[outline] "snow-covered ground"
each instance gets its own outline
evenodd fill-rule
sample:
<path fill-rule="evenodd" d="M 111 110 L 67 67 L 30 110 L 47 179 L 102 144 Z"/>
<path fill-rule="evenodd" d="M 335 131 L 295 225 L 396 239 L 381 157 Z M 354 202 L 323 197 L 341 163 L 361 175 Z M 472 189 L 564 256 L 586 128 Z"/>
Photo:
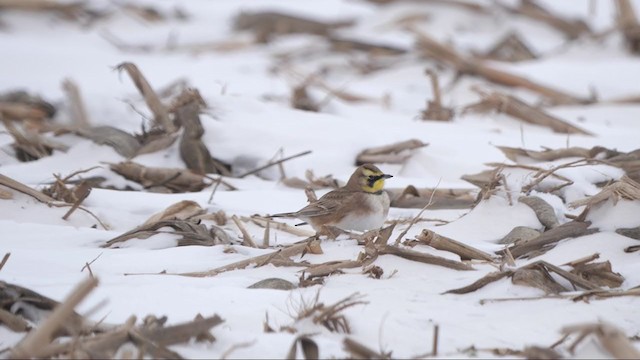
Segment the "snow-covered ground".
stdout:
<path fill-rule="evenodd" d="M 470 87 L 501 88 L 468 75 L 451 85 L 456 73 L 411 54 L 399 57 L 393 66 L 364 76 L 348 69 L 350 62 L 366 59 L 362 54 L 331 54 L 320 37 L 308 35 L 282 36 L 267 44 L 253 45 L 231 51 L 188 52 L 166 50 L 166 44 L 183 45 L 202 42 L 247 41 L 249 34 L 232 31 L 231 19 L 242 11 L 278 10 L 323 20 L 356 19 L 356 26 L 338 31 L 340 35 L 376 41 L 408 49 L 414 47 L 414 35 L 389 24 L 408 14 L 429 14 L 429 20 L 418 24 L 420 30 L 439 40 L 452 42 L 459 51 L 483 51 L 508 31 L 517 31 L 541 59 L 515 63 L 494 63 L 496 67 L 586 98 L 593 92 L 602 100 L 639 95 L 640 59 L 627 51 L 617 32 L 598 40 L 583 38 L 567 43 L 562 34 L 535 21 L 501 13 L 478 15 L 455 7 L 404 3 L 379 7 L 368 2 L 331 0 L 193 1 L 145 2 L 170 16 L 177 8 L 189 16 L 151 23 L 121 11 L 87 26 L 52 15 L 10 11 L 1 12 L 0 45 L 0 92 L 19 89 L 38 94 L 60 107 L 55 122 L 69 123 L 69 111 L 60 82 L 71 77 L 82 91 L 91 123 L 137 132 L 151 115 L 129 78 L 113 68 L 124 61 L 135 63 L 156 90 L 182 77 L 203 96 L 209 106 L 202 118 L 205 143 L 215 158 L 250 169 L 269 162 L 281 148 L 285 156 L 309 150 L 313 153 L 284 163 L 286 176 L 303 178 L 307 169 L 345 181 L 354 169 L 355 157 L 362 149 L 415 138 L 428 143 L 401 165 L 377 164 L 393 176 L 387 187 L 472 188 L 459 177 L 488 169 L 486 162 L 511 163 L 496 146 L 522 147 L 529 149 L 602 146 L 624 152 L 640 148 L 640 105 L 606 103 L 553 107 L 549 112 L 596 135 L 564 135 L 499 114 L 459 114 L 463 107 L 480 100 Z M 481 299 L 541 296 L 542 290 L 512 284 L 507 278 L 466 295 L 441 294 L 469 284 L 496 269 L 495 264 L 473 263 L 474 271 L 458 271 L 384 255 L 374 263 L 385 271 L 381 279 L 373 279 L 356 267 L 326 278 L 324 284 L 289 291 L 246 288 L 260 280 L 276 277 L 297 284 L 303 268 L 266 266 L 226 272 L 213 277 L 196 278 L 170 275 L 128 275 L 203 271 L 272 251 L 235 245 L 233 254 L 223 246 L 175 246 L 175 235 L 130 240 L 117 249 L 100 248 L 108 240 L 134 228 L 168 206 L 182 200 L 193 200 L 212 214 L 222 209 L 229 217 L 295 211 L 306 204 L 305 192 L 281 184 L 276 167 L 263 172 L 263 177 L 224 178 L 239 191 L 218 188 L 210 204 L 211 186 L 197 193 L 172 194 L 94 189 L 83 204 L 110 228 L 105 230 L 86 212 L 77 211 L 67 220 L 61 219 L 68 209 L 49 207 L 15 191 L 11 200 L 0 200 L 0 255 L 11 251 L 10 260 L 0 272 L 0 279 L 29 288 L 60 301 L 87 275 L 82 266 L 99 256 L 90 268 L 101 284 L 77 309 L 81 315 L 105 299 L 109 302 L 89 317 L 109 323 L 122 323 L 131 315 L 167 315 L 171 324 L 193 319 L 196 314 L 218 314 L 226 321 L 212 330 L 217 341 L 171 347 L 185 357 L 218 358 L 227 353 L 230 358 L 284 358 L 295 336 L 306 333 L 318 344 L 321 358 L 347 357 L 342 342 L 345 336 L 315 324 L 294 321 L 298 309 L 317 295 L 327 305 L 358 292 L 366 303 L 344 310 L 354 340 L 401 358 L 430 353 L 435 324 L 439 327 L 439 356 L 448 357 L 472 356 L 466 349 L 521 348 L 530 345 L 549 346 L 561 337 L 562 326 L 608 321 L 631 337 L 640 334 L 637 297 L 621 297 L 580 303 L 565 299 L 479 303 Z M 640 285 L 638 254 L 622 251 L 638 241 L 614 233 L 615 229 L 640 225 L 639 202 L 623 201 L 592 211 L 588 217 L 601 232 L 561 243 L 539 258 L 516 260 L 517 267 L 539 259 L 558 265 L 596 253 L 624 277 L 623 290 Z M 411 239 L 425 228 L 491 253 L 505 247 L 496 242 L 517 226 L 543 228 L 529 206 L 511 203 L 503 191 L 470 210 L 426 210 L 422 217 L 451 221 L 445 225 L 425 220 L 414 225 L 404 238 Z M 111 172 L 106 164 L 126 160 L 113 149 L 67 133 L 56 138 L 71 148 L 34 162 L 18 162 L 11 153 L 12 136 L 0 131 L 0 173 L 37 188 L 45 187 L 54 177 L 98 165 L 102 167 L 82 176 L 105 176 L 114 187 L 142 187 Z M 334 98 L 318 113 L 295 110 L 288 105 L 291 88 L 320 68 L 329 69 L 323 80 L 336 88 L 378 100 L 353 104 Z M 541 2 L 555 13 L 583 18 L 598 33 L 614 27 L 614 2 L 600 0 L 591 13 L 589 1 L 546 1 Z M 608 165 L 568 168 L 558 173 L 575 181 L 565 192 L 567 203 L 599 192 L 594 183 L 620 178 L 624 172 Z M 433 94 L 424 68 L 436 68 L 446 89 L 442 101 L 458 113 L 451 122 L 422 121 L 417 116 Z M 303 259 L 313 263 L 355 259 L 363 249 L 354 239 L 322 240 L 323 255 L 306 254 Z M 165 150 L 132 159 L 146 166 L 184 168 L 177 143 Z M 554 195 L 538 194 L 552 205 L 561 223 L 569 221 L 563 214 L 580 214 Z M 133 45 L 152 45 L 157 51 L 121 51 L 104 39 L 107 33 Z M 310 51 L 308 58 L 274 70 L 278 53 Z M 289 244 L 304 238 L 272 229 L 271 246 Z M 513 171 L 509 178 L 513 200 L 518 198 L 517 188 L 531 176 Z M 12 345 L 22 337 L 0 326 L 0 349 Z M 389 220 L 411 219 L 420 209 L 390 209 Z M 414 250 L 458 260 L 456 255 L 419 244 Z M 264 331 L 265 316 L 273 329 L 294 324 L 298 334 Z M 524 89 L 502 89 L 535 103 L 537 95 Z M 260 243 L 265 230 L 246 223 L 252 237 Z M 238 241 L 240 232 L 231 220 L 222 227 Z M 111 10 L 113 3 L 96 1 L 92 6 Z M 320 100 L 328 94 L 313 88 L 310 94 Z M 397 225 L 392 240 L 409 224 Z"/>

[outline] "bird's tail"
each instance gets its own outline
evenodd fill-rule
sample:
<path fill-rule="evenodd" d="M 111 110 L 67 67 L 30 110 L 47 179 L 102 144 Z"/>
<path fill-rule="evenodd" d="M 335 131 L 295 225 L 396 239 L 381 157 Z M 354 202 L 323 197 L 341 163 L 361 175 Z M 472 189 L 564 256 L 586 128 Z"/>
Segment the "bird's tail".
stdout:
<path fill-rule="evenodd" d="M 281 213 L 270 215 L 265 216 L 268 218 L 272 218 L 289 217 L 296 217 L 296 213 L 292 212 L 287 212 L 289 213 Z"/>

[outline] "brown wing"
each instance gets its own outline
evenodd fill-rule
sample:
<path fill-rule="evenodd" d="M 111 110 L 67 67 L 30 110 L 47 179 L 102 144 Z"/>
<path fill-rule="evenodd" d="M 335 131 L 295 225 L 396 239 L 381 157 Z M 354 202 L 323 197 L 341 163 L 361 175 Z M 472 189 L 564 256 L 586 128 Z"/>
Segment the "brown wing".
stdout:
<path fill-rule="evenodd" d="M 326 194 L 316 201 L 308 205 L 295 213 L 295 216 L 304 217 L 312 217 L 328 215 L 335 212 L 341 207 L 346 205 L 344 201 L 348 192 L 341 189 L 337 189 Z"/>

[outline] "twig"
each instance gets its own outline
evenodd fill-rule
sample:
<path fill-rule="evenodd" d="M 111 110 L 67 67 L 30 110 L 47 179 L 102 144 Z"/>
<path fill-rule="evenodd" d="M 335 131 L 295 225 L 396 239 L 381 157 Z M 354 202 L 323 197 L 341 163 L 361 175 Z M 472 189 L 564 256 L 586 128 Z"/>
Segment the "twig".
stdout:
<path fill-rule="evenodd" d="M 65 79 L 62 84 L 62 87 L 66 94 L 69 102 L 71 106 L 71 116 L 72 120 L 78 128 L 86 128 L 90 126 L 90 122 L 87 113 L 86 108 L 84 103 L 79 89 L 77 85 L 73 81 L 69 79 Z"/>
<path fill-rule="evenodd" d="M 62 218 L 64 220 L 68 220 L 69 217 L 81 204 L 89 195 L 91 191 L 91 187 L 89 183 L 83 182 L 78 187 L 76 192 L 77 200 L 73 204 L 69 210 L 65 214 Z"/>
<path fill-rule="evenodd" d="M 4 267 L 8 260 L 11 254 L 10 252 L 9 252 L 5 254 L 0 262 L 0 271 Z"/>
<path fill-rule="evenodd" d="M 556 166 L 540 174 L 537 174 L 536 179 L 522 188 L 523 192 L 527 193 L 536 186 L 549 176 L 554 174 L 558 170 L 564 168 L 574 167 L 581 166 L 585 166 L 589 165 L 589 159 L 582 159 L 576 160 L 571 162 Z M 582 162 L 586 164 L 576 165 Z"/>
<path fill-rule="evenodd" d="M 135 85 L 143 96 L 147 105 L 153 113 L 155 123 L 166 132 L 171 133 L 176 131 L 176 128 L 169 117 L 167 109 L 162 103 L 160 99 L 144 76 L 135 64 L 128 62 L 119 64 L 116 68 L 118 71 L 126 70 Z"/>
<path fill-rule="evenodd" d="M 553 294 L 553 295 L 549 294 L 547 295 L 531 297 L 525 297 L 503 298 L 495 298 L 481 299 L 479 303 L 482 305 L 493 302 L 497 302 L 520 301 L 538 300 L 549 299 L 557 299 L 568 298 L 570 296 Z"/>
<path fill-rule="evenodd" d="M 78 209 L 83 211 L 87 213 L 95 219 L 102 226 L 104 230 L 110 230 L 110 228 L 101 221 L 97 216 L 87 209 L 81 206 L 78 206 Z M 56 207 L 66 207 L 73 206 L 73 204 L 61 203 L 56 203 L 58 202 L 54 203 L 49 203 L 48 205 Z"/>
<path fill-rule="evenodd" d="M 528 0 L 526 1 L 521 1 L 519 7 L 515 8 L 502 4 L 499 6 L 513 14 L 517 14 L 526 17 L 530 19 L 539 21 L 546 24 L 563 33 L 568 39 L 572 40 L 577 38 L 584 34 L 591 34 L 592 32 L 587 23 L 579 19 L 567 19 L 554 14 L 543 8 L 532 0 Z"/>
<path fill-rule="evenodd" d="M 437 189 L 442 179 L 443 178 L 440 178 L 437 183 L 435 187 L 433 189 L 429 200 L 427 203 L 421 210 L 411 221 L 406 229 L 402 231 L 396 239 L 395 242 L 395 246 L 399 245 L 403 237 L 407 234 L 410 229 L 421 217 L 423 213 L 428 207 L 432 205 L 432 202 Z"/>
<path fill-rule="evenodd" d="M 464 271 L 475 270 L 473 267 L 465 263 L 448 259 L 441 257 L 399 247 L 399 246 L 386 245 L 378 250 L 378 255 L 395 255 L 410 260 L 444 267 L 456 270 L 460 270 Z"/>
<path fill-rule="evenodd" d="M 239 229 L 242 234 L 243 240 L 243 245 L 251 247 L 256 248 L 258 247 L 247 230 L 244 226 L 239 218 L 235 215 L 234 214 L 231 218 L 231 219 Z"/>
<path fill-rule="evenodd" d="M 207 203 L 210 205 L 216 192 L 218 188 L 222 181 L 222 177 L 219 177 L 215 183 L 210 196 Z"/>
<path fill-rule="evenodd" d="M 343 341 L 344 348 L 347 352 L 351 354 L 352 358 L 359 359 L 389 359 L 391 358 L 390 354 L 385 354 L 379 353 L 372 349 L 346 336 Z"/>
<path fill-rule="evenodd" d="M 247 172 L 238 176 L 238 178 L 243 178 L 249 175 L 252 175 L 272 166 L 277 165 L 289 160 L 309 154 L 313 151 L 309 150 L 301 153 L 296 154 L 276 161 L 272 161 L 263 166 L 257 168 L 253 170 Z"/>
<path fill-rule="evenodd" d="M 76 286 L 70 295 L 54 309 L 47 319 L 37 328 L 31 332 L 18 344 L 11 350 L 11 358 L 36 358 L 40 357 L 47 352 L 53 336 L 56 330 L 63 326 L 65 321 L 71 316 L 75 307 L 97 286 L 98 282 L 97 278 L 89 278 Z"/>
<path fill-rule="evenodd" d="M 503 85 L 528 89 L 561 104 L 582 104 L 589 103 L 590 100 L 571 95 L 563 92 L 532 81 L 526 78 L 506 72 L 490 66 L 488 64 L 463 56 L 450 47 L 439 42 L 430 36 L 414 27 L 409 27 L 408 30 L 414 33 L 417 37 L 419 49 L 427 55 L 433 58 L 437 61 L 448 65 L 460 73 L 480 76 L 492 82 Z"/>
<path fill-rule="evenodd" d="M 310 231 L 299 227 L 291 226 L 285 223 L 274 221 L 274 220 L 254 215 L 250 218 L 241 217 L 242 221 L 251 221 L 258 226 L 264 228 L 267 226 L 267 222 L 269 222 L 269 226 L 276 230 L 283 231 L 287 233 L 299 236 L 309 237 L 314 235 L 316 233 L 314 231 Z"/>
<path fill-rule="evenodd" d="M 438 250 L 448 251 L 457 254 L 463 260 L 469 260 L 474 259 L 486 261 L 493 263 L 496 257 L 485 252 L 460 242 L 438 234 L 428 229 L 423 229 L 422 232 L 415 238 L 420 242 Z"/>
<path fill-rule="evenodd" d="M 65 183 L 71 179 L 73 177 L 80 174 L 89 172 L 90 171 L 100 168 L 102 168 L 103 167 L 99 165 L 86 169 L 84 169 L 73 172 L 62 179 L 60 180 L 64 183 Z"/>
<path fill-rule="evenodd" d="M 504 251 L 504 259 L 507 265 L 513 267 L 516 265 L 515 260 L 508 246 L 505 246 Z"/>
<path fill-rule="evenodd" d="M 64 207 L 73 206 L 73 204 L 70 204 L 58 202 L 54 199 L 30 187 L 4 175 L 0 174 L 0 184 L 22 193 L 26 195 L 30 196 L 39 201 L 49 206 L 58 207 Z M 105 230 L 109 230 L 109 227 L 104 224 L 97 216 L 90 211 L 83 207 L 79 205 L 79 209 L 86 212 L 92 216 Z"/>
<path fill-rule="evenodd" d="M 243 342 L 234 344 L 231 346 L 223 353 L 222 354 L 220 358 L 224 360 L 228 358 L 230 354 L 239 349 L 246 348 L 254 345 L 254 344 L 258 341 L 254 339 L 253 341 Z"/>
<path fill-rule="evenodd" d="M 595 254 L 578 259 L 562 264 L 562 266 L 566 266 L 567 265 L 571 266 L 575 268 L 576 266 L 588 263 L 599 258 L 601 254 L 597 253 L 593 253 Z"/>
<path fill-rule="evenodd" d="M 482 101 L 477 104 L 471 105 L 465 108 L 464 112 L 469 111 L 487 112 L 487 110 L 492 110 L 505 113 L 510 116 L 529 123 L 550 128 L 555 132 L 570 134 L 574 133 L 593 136 L 593 134 L 563 120 L 527 103 L 512 95 L 495 91 L 487 92 L 475 86 L 473 90 L 481 96 Z"/>
<path fill-rule="evenodd" d="M 549 230 L 532 239 L 519 243 L 510 247 L 509 248 L 514 258 L 518 258 L 548 247 L 566 238 L 582 236 L 592 234 L 598 231 L 597 229 L 589 229 L 591 222 L 585 222 L 571 221 Z"/>
<path fill-rule="evenodd" d="M 433 101 L 427 101 L 427 108 L 422 112 L 421 116 L 423 120 L 447 121 L 451 120 L 454 114 L 453 110 L 451 108 L 443 107 L 441 99 L 441 92 L 438 79 L 437 73 L 431 69 L 427 69 L 426 74 L 430 77 L 433 95 Z"/>
<path fill-rule="evenodd" d="M 272 252 L 262 255 L 243 260 L 207 271 L 199 272 L 181 273 L 176 275 L 195 277 L 205 277 L 214 276 L 224 272 L 239 269 L 243 269 L 252 264 L 258 264 L 268 259 L 278 256 L 285 258 L 297 255 L 303 252 L 308 247 L 308 240 L 313 240 L 314 236 L 310 238 L 294 245 Z"/>
<path fill-rule="evenodd" d="M 477 290 L 491 283 L 495 282 L 504 278 L 512 275 L 514 271 L 508 270 L 504 271 L 498 271 L 490 273 L 486 275 L 480 279 L 469 285 L 465 286 L 461 288 L 449 290 L 442 294 L 466 294 Z"/>
<path fill-rule="evenodd" d="M 262 247 L 264 248 L 268 248 L 269 247 L 270 239 L 270 227 L 271 221 L 269 220 L 267 220 L 263 236 L 263 243 Z"/>
<path fill-rule="evenodd" d="M 55 199 L 52 198 L 22 183 L 4 175 L 0 173 L 0 185 L 2 185 L 10 188 L 32 197 L 39 201 L 48 205 L 55 202 Z"/>
<path fill-rule="evenodd" d="M 434 328 L 433 338 L 432 347 L 432 356 L 435 357 L 438 355 L 438 350 L 439 330 L 439 325 L 435 323 Z"/>
<path fill-rule="evenodd" d="M 94 263 L 98 258 L 100 258 L 103 253 L 101 252 L 99 255 L 89 262 L 86 262 L 84 266 L 81 268 L 81 272 L 84 271 L 85 267 L 89 272 L 90 276 L 93 278 L 94 276 L 92 271 L 90 267 L 90 265 Z"/>
<path fill-rule="evenodd" d="M 222 179 L 222 175 L 217 178 L 212 177 L 206 174 L 203 175 L 203 177 L 213 181 L 212 184 L 219 181 L 220 183 L 228 188 L 228 190 L 234 191 L 238 190 L 238 188 L 227 182 Z"/>

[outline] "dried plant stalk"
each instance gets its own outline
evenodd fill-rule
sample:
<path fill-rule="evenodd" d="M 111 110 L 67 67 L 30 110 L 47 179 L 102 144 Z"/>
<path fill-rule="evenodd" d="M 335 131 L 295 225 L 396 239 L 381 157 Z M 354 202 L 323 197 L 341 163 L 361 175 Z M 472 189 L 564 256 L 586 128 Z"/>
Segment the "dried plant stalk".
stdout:
<path fill-rule="evenodd" d="M 601 323 L 597 324 L 586 324 L 563 327 L 562 332 L 566 334 L 576 333 L 580 334 L 579 339 L 583 339 L 587 335 L 591 334 L 595 335 L 601 345 L 613 358 L 620 359 L 636 359 L 640 358 L 640 352 L 629 339 L 627 335 L 623 331 L 612 325 L 605 323 Z"/>
<path fill-rule="evenodd" d="M 417 139 L 411 139 L 409 140 L 403 141 L 387 145 L 370 148 L 364 150 L 357 155 L 356 160 L 356 164 L 357 166 L 368 163 L 402 163 L 412 155 L 412 151 L 429 145 Z"/>
<path fill-rule="evenodd" d="M 148 167 L 132 162 L 129 161 L 116 164 L 109 164 L 111 170 L 130 180 L 137 182 L 147 188 L 160 187 L 164 187 L 174 192 L 184 192 L 199 191 L 210 185 L 204 182 L 204 177 L 185 169 L 180 169 Z"/>
<path fill-rule="evenodd" d="M 352 39 L 341 36 L 332 35 L 328 37 L 332 50 L 340 52 L 357 51 L 362 51 L 367 53 L 371 56 L 386 56 L 401 55 L 407 53 L 406 49 L 395 46 L 379 44 L 361 40 Z"/>
<path fill-rule="evenodd" d="M 524 267 L 525 268 L 535 268 L 541 266 L 543 266 L 546 270 L 551 271 L 559 275 L 569 281 L 573 284 L 581 287 L 588 290 L 597 290 L 601 288 L 592 282 L 577 275 L 562 269 L 555 265 L 549 263 L 545 261 L 537 261 Z"/>
<path fill-rule="evenodd" d="M 540 151 L 502 146 L 496 146 L 507 158 L 519 164 L 521 157 L 542 161 L 552 161 L 564 158 L 568 158 L 575 157 L 589 159 L 595 158 L 603 154 L 608 158 L 615 155 L 619 155 L 621 153 L 600 146 L 596 146 L 590 149 L 579 147 L 572 147 L 557 149 L 547 149 Z"/>
<path fill-rule="evenodd" d="M 607 186 L 597 194 L 584 199 L 575 201 L 570 203 L 569 206 L 575 208 L 582 206 L 592 207 L 607 200 L 612 200 L 615 205 L 620 199 L 631 200 L 640 200 L 640 184 L 626 176 L 624 176 L 617 181 Z"/>
<path fill-rule="evenodd" d="M 545 269 L 537 268 L 521 268 L 514 272 L 511 279 L 513 284 L 534 287 L 542 290 L 547 294 L 558 294 L 567 291 L 567 289 L 552 279 Z"/>
<path fill-rule="evenodd" d="M 266 254 L 239 261 L 234 263 L 210 270 L 206 271 L 198 272 L 183 273 L 178 275 L 193 277 L 205 277 L 214 276 L 224 272 L 239 269 L 243 269 L 252 264 L 259 264 L 263 265 L 267 263 L 271 260 L 277 257 L 282 257 L 287 258 L 301 254 L 308 246 L 308 241 L 318 241 L 311 237 L 306 241 Z"/>
<path fill-rule="evenodd" d="M 442 236 L 428 229 L 423 229 L 421 233 L 415 238 L 422 243 L 439 250 L 451 252 L 460 256 L 461 260 L 469 260 L 473 259 L 482 260 L 494 263 L 495 257 L 487 253 L 467 245 L 444 236 Z"/>
<path fill-rule="evenodd" d="M 617 10 L 617 15 L 616 20 L 618 27 L 622 32 L 628 47 L 633 53 L 640 53 L 640 24 L 636 15 L 632 2 L 629 0 L 616 0 L 615 2 Z"/>
<path fill-rule="evenodd" d="M 120 129 L 110 126 L 97 126 L 95 127 L 81 128 L 76 131 L 78 135 L 85 137 L 100 145 L 106 145 L 111 147 L 122 156 L 126 158 L 132 158 L 138 155 L 141 145 L 136 137 Z"/>
<path fill-rule="evenodd" d="M 524 0 L 520 2 L 520 6 L 516 8 L 501 4 L 501 6 L 510 12 L 535 20 L 542 22 L 565 34 L 568 39 L 575 39 L 586 34 L 591 34 L 591 30 L 587 23 L 582 20 L 571 20 L 563 18 L 558 15 L 554 14 L 543 8 L 533 0 Z"/>
<path fill-rule="evenodd" d="M 80 128 L 86 128 L 90 126 L 90 122 L 87 113 L 85 105 L 81 95 L 80 90 L 75 82 L 70 79 L 65 79 L 62 84 L 62 87 L 66 94 L 71 107 L 71 118 L 75 125 Z"/>
<path fill-rule="evenodd" d="M 445 107 L 442 105 L 441 94 L 438 77 L 436 72 L 431 69 L 427 69 L 426 74 L 430 77 L 433 95 L 433 100 L 427 100 L 427 108 L 421 112 L 421 118 L 424 120 L 449 121 L 454 117 L 454 112 L 452 108 Z"/>
<path fill-rule="evenodd" d="M 31 358 L 42 357 L 46 352 L 51 343 L 53 334 L 58 328 L 62 327 L 64 322 L 72 314 L 74 309 L 98 284 L 97 278 L 92 277 L 77 285 L 70 295 L 58 306 L 54 310 L 47 319 L 32 332 L 27 335 L 24 339 L 11 350 L 11 358 Z"/>
<path fill-rule="evenodd" d="M 446 209 L 464 209 L 471 208 L 476 201 L 477 189 L 448 189 L 426 188 L 416 188 L 412 184 L 403 189 L 397 188 L 389 188 L 385 189 L 391 198 L 391 206 L 402 208 L 416 208 L 420 209 L 429 204 L 429 209 L 433 210 Z"/>
<path fill-rule="evenodd" d="M 593 263 L 582 263 L 571 265 L 575 268 L 571 272 L 599 286 L 606 286 L 610 288 L 617 288 L 621 286 L 624 281 L 624 277 L 620 274 L 612 271 L 612 267 L 609 261 Z M 589 259 L 585 259 L 589 261 L 592 261 Z"/>
<path fill-rule="evenodd" d="M 393 255 L 401 257 L 405 259 L 448 268 L 456 270 L 464 270 L 462 271 L 474 270 L 474 268 L 467 264 L 428 254 L 412 250 L 400 248 L 399 246 L 387 245 L 378 250 L 378 255 Z"/>
<path fill-rule="evenodd" d="M 461 288 L 449 290 L 442 294 L 449 294 L 447 293 L 456 294 L 464 294 L 468 293 L 473 292 L 491 283 L 495 282 L 504 278 L 512 275 L 514 271 L 509 270 L 505 271 L 498 271 L 490 273 L 480 279 L 469 285 Z"/>
<path fill-rule="evenodd" d="M 11 178 L 4 175 L 0 174 L 0 185 L 2 185 L 22 193 L 32 197 L 37 200 L 43 203 L 48 204 L 55 202 L 56 200 L 30 187 Z"/>
<path fill-rule="evenodd" d="M 594 135 L 589 132 L 556 117 L 542 110 L 532 106 L 512 95 L 508 95 L 497 91 L 487 92 L 476 89 L 483 99 L 480 103 L 473 105 L 467 107 L 464 111 L 477 111 L 486 112 L 488 109 L 499 112 L 503 112 L 513 117 L 526 122 L 550 128 L 555 132 L 562 133 L 573 134 Z"/>
<path fill-rule="evenodd" d="M 381 5 L 391 4 L 398 3 L 412 3 L 428 5 L 433 5 L 449 6 L 453 8 L 457 8 L 473 12 L 474 13 L 484 14 L 490 12 L 489 8 L 482 5 L 462 0 L 366 0 L 369 2 Z"/>
<path fill-rule="evenodd" d="M 136 65 L 132 63 L 127 62 L 119 64 L 116 68 L 119 70 L 125 70 L 128 74 L 144 98 L 147 105 L 154 115 L 154 120 L 156 125 L 168 133 L 172 133 L 177 130 L 170 118 L 167 110 L 156 93 Z"/>
<path fill-rule="evenodd" d="M 197 203 L 190 200 L 183 200 L 169 206 L 165 209 L 149 217 L 142 225 L 148 225 L 162 221 L 175 219 L 180 220 L 186 220 L 195 216 L 201 215 L 207 212 Z"/>
<path fill-rule="evenodd" d="M 244 226 L 239 218 L 235 215 L 234 214 L 231 218 L 231 219 L 238 228 L 240 231 L 242 235 L 243 242 L 242 244 L 246 246 L 256 248 L 258 247 L 252 237 L 248 232 Z"/>
<path fill-rule="evenodd" d="M 255 13 L 244 12 L 240 13 L 234 20 L 233 26 L 234 30 L 248 30 L 253 32 L 259 42 L 267 42 L 276 35 L 296 33 L 303 33 L 321 35 L 328 35 L 332 30 L 353 25 L 353 21 L 327 22 L 323 22 L 312 19 L 274 11 L 253 12 Z"/>
<path fill-rule="evenodd" d="M 319 264 L 310 265 L 306 270 L 305 268 L 305 273 L 308 277 L 309 280 L 315 277 L 321 277 L 330 275 L 339 272 L 343 269 L 355 268 L 363 265 L 364 264 L 360 261 L 344 260 L 342 261 L 330 261 L 325 263 Z"/>
<path fill-rule="evenodd" d="M 591 222 L 584 222 L 572 221 L 556 227 L 543 233 L 539 236 L 530 240 L 519 243 L 509 247 L 509 249 L 514 258 L 522 257 L 536 251 L 540 251 L 543 247 L 547 247 L 561 240 L 572 237 L 578 237 L 590 234 L 596 233 L 598 229 L 589 229 Z M 502 251 L 497 252 L 501 253 Z"/>
<path fill-rule="evenodd" d="M 4 325 L 9 329 L 14 332 L 27 332 L 32 327 L 23 318 L 4 309 L 0 308 L 0 324 Z"/>
<path fill-rule="evenodd" d="M 484 59 L 488 59 L 502 61 L 516 62 L 537 59 L 536 55 L 517 33 L 510 33 L 500 40 L 481 57 Z"/>
<path fill-rule="evenodd" d="M 391 359 L 391 353 L 383 354 L 373 350 L 368 347 L 367 346 L 348 337 L 343 339 L 343 345 L 345 350 L 350 354 L 352 358 L 357 359 Z"/>
<path fill-rule="evenodd" d="M 0 116 L 7 119 L 14 120 L 33 120 L 40 121 L 45 119 L 48 115 L 45 111 L 36 107 L 26 104 L 0 101 Z"/>
<path fill-rule="evenodd" d="M 448 46 L 440 43 L 425 33 L 420 31 L 412 27 L 408 28 L 418 37 L 418 49 L 424 53 L 425 55 L 454 68 L 457 72 L 467 74 L 480 76 L 492 82 L 502 85 L 524 88 L 537 93 L 549 99 L 557 104 L 585 104 L 591 101 L 565 93 L 556 89 L 536 83 L 528 79 L 496 69 L 478 60 L 468 58 L 463 56 Z"/>
<path fill-rule="evenodd" d="M 214 315 L 206 318 L 195 319 L 195 320 L 181 324 L 166 327 L 162 327 L 155 329 L 146 329 L 140 330 L 140 334 L 151 341 L 166 346 L 174 345 L 180 343 L 185 343 L 189 342 L 191 338 L 197 337 L 204 333 L 208 332 L 208 330 L 224 322 L 224 320 L 219 316 L 215 314 Z"/>
<path fill-rule="evenodd" d="M 188 91 L 180 97 L 184 99 L 182 105 L 176 107 L 175 111 L 177 119 L 184 129 L 180 142 L 180 156 L 189 169 L 199 174 L 211 173 L 224 175 L 226 176 L 231 175 L 229 165 L 213 157 L 207 147 L 201 139 L 205 132 L 200 120 L 199 114 L 202 104 L 200 95 L 195 91 Z"/>

